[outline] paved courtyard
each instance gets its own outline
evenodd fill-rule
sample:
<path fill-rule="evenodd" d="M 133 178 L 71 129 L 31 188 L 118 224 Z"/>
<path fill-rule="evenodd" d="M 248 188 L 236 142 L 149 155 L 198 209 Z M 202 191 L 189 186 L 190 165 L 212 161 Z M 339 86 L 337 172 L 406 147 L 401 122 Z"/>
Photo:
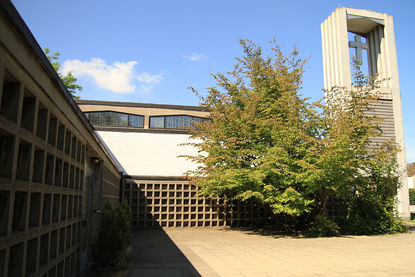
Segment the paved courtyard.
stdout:
<path fill-rule="evenodd" d="M 131 258 L 132 266 L 128 273 L 129 276 L 285 276 L 415 276 L 415 230 L 405 234 L 377 236 L 357 236 L 313 239 L 283 238 L 270 235 L 261 235 L 253 232 L 227 229 L 197 228 L 166 228 L 162 230 L 142 230 L 134 232 L 133 249 Z"/>

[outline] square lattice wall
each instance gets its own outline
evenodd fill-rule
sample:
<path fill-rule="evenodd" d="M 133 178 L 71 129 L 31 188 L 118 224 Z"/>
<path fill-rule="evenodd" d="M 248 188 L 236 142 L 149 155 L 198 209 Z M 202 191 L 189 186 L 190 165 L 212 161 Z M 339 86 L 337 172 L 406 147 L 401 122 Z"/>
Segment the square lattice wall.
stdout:
<path fill-rule="evenodd" d="M 53 276 L 59 263 L 70 263 L 68 275 L 79 272 L 80 242 L 84 229 L 82 223 L 85 219 L 82 209 L 83 181 L 86 145 L 78 132 L 60 112 L 33 87 L 27 85 L 4 66 L 0 70 L 0 219 L 0 276 L 11 276 L 40 275 L 50 272 Z M 66 247 L 58 252 L 58 241 L 66 241 Z M 61 144 L 66 146 L 64 150 Z"/>
<path fill-rule="evenodd" d="M 138 228 L 163 227 L 210 227 L 233 226 L 262 226 L 271 222 L 275 221 L 275 216 L 267 209 L 258 203 L 250 202 L 227 202 L 222 199 L 211 199 L 198 195 L 198 188 L 185 180 L 174 181 L 158 180 L 138 180 L 126 179 L 124 183 L 123 196 L 130 204 L 133 216 L 133 225 Z"/>

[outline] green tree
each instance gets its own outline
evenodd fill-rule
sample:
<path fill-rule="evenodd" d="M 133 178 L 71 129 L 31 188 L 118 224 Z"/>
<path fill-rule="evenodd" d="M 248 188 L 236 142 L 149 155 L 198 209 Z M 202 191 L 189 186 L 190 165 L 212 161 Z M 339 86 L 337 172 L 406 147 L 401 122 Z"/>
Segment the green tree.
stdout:
<path fill-rule="evenodd" d="M 200 186 L 202 195 L 214 197 L 219 196 L 228 199 L 243 200 L 254 199 L 267 205 L 276 213 L 298 216 L 311 211 L 314 202 L 312 188 L 306 184 L 315 182 L 319 172 L 313 169 L 316 157 L 311 149 L 318 143 L 317 114 L 307 102 L 299 96 L 298 91 L 301 87 L 304 61 L 299 57 L 296 48 L 287 58 L 274 41 L 273 58 L 263 58 L 262 48 L 249 41 L 241 40 L 244 56 L 238 59 L 233 71 L 228 74 L 214 74 L 218 87 L 208 89 L 207 97 L 201 97 L 201 105 L 209 109 L 211 121 L 200 123 L 192 133 L 193 137 L 201 139 L 199 143 L 192 144 L 200 150 L 200 155 L 190 158 L 202 165 L 198 170 L 188 173 L 193 176 L 192 181 Z"/>
<path fill-rule="evenodd" d="M 61 54 L 59 52 L 51 53 L 49 49 L 45 47 L 44 51 L 47 57 L 51 63 L 53 67 L 58 74 L 59 78 L 60 77 L 67 89 L 75 99 L 79 99 L 80 97 L 76 94 L 82 90 L 82 86 L 81 86 L 76 83 L 77 79 L 72 73 L 73 72 L 68 72 L 65 76 L 59 71 L 61 66 L 58 60 L 59 55 Z"/>
<path fill-rule="evenodd" d="M 326 218 L 326 205 L 329 197 L 336 197 L 343 206 L 345 213 L 338 221 L 343 232 L 367 233 L 386 232 L 394 228 L 393 204 L 398 184 L 395 161 L 396 148 L 391 143 L 373 147 L 373 138 L 380 135 L 377 117 L 367 117 L 371 102 L 376 100 L 372 85 L 357 68 L 356 84 L 351 91 L 338 88 L 326 92 L 327 106 L 319 102 L 310 104 L 299 93 L 305 61 L 299 58 L 295 47 L 290 55 L 285 56 L 278 45 L 272 40 L 273 57 L 264 57 L 261 47 L 247 40 L 240 40 L 244 56 L 238 58 L 233 71 L 226 74 L 214 74 L 217 86 L 209 89 L 206 97 L 200 96 L 201 105 L 210 111 L 210 121 L 195 124 L 197 128 L 189 130 L 197 142 L 191 144 L 199 150 L 199 155 L 187 157 L 201 165 L 197 169 L 188 173 L 192 182 L 200 187 L 201 194 L 208 197 L 222 197 L 226 199 L 243 201 L 253 199 L 270 207 L 274 213 L 296 218 L 302 217 L 318 224 L 324 224 L 333 230 L 324 230 L 324 226 L 313 226 L 313 230 L 327 234 L 337 233 L 337 225 Z M 374 222 L 365 230 L 357 230 L 357 224 L 367 221 Z M 362 206 L 368 207 L 368 214 L 358 212 Z"/>

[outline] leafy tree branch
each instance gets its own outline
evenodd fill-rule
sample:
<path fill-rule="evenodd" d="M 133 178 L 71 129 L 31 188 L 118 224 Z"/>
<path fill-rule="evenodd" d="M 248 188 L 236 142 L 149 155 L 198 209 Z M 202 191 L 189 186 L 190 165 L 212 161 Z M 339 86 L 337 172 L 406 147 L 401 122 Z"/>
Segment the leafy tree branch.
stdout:
<path fill-rule="evenodd" d="M 69 72 L 65 75 L 61 75 L 63 74 L 59 71 L 61 66 L 58 60 L 60 53 L 58 52 L 53 53 L 47 48 L 45 48 L 44 51 L 47 57 L 51 63 L 53 67 L 58 74 L 58 75 L 61 79 L 68 90 L 75 99 L 79 99 L 80 97 L 76 94 L 81 91 L 82 91 L 82 86 L 81 86 L 76 83 L 78 79 L 74 76 L 72 72 Z"/>

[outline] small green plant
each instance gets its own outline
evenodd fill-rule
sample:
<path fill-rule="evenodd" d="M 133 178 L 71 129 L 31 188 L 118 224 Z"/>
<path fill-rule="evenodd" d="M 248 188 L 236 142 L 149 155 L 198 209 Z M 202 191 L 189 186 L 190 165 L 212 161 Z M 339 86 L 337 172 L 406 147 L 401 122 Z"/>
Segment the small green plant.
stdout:
<path fill-rule="evenodd" d="M 409 195 L 410 201 L 410 205 L 415 205 L 415 189 L 409 189 Z"/>
<path fill-rule="evenodd" d="M 339 226 L 334 222 L 330 220 L 325 216 L 321 215 L 317 215 L 305 235 L 307 237 L 324 237 L 337 236 L 340 234 L 339 231 Z"/>
<path fill-rule="evenodd" d="M 122 251 L 125 250 L 129 243 L 131 234 L 131 215 L 130 208 L 127 202 L 123 201 L 119 206 L 114 208 L 110 203 L 106 203 L 102 215 L 102 219 L 100 228 L 98 232 L 98 236 L 93 248 L 93 252 L 96 268 L 111 270 L 121 268 L 119 267 L 126 264 L 122 256 Z"/>

